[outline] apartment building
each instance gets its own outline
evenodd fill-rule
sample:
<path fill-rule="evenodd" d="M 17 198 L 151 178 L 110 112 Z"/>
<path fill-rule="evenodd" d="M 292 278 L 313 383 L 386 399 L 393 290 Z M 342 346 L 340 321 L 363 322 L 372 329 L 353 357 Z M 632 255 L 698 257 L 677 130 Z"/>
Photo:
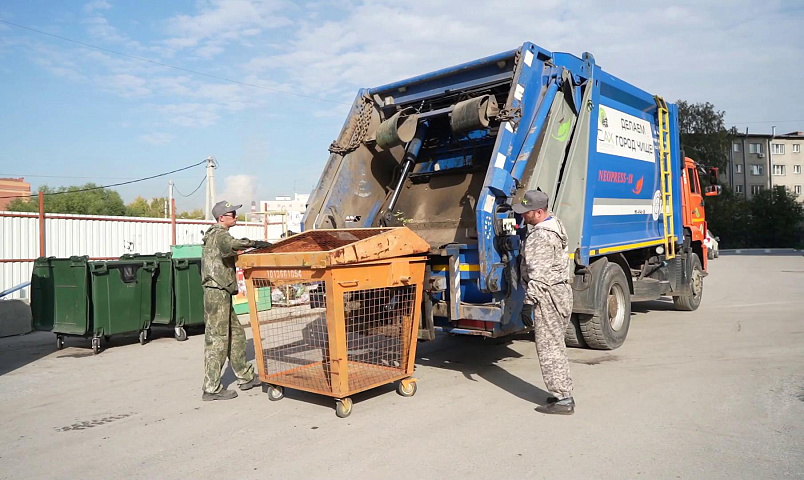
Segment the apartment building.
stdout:
<path fill-rule="evenodd" d="M 729 158 L 728 182 L 735 193 L 748 199 L 760 192 L 775 187 L 782 186 L 797 196 L 798 201 L 804 202 L 804 172 L 804 154 L 801 149 L 804 142 L 804 132 L 791 132 L 783 135 L 739 133 L 732 142 Z"/>

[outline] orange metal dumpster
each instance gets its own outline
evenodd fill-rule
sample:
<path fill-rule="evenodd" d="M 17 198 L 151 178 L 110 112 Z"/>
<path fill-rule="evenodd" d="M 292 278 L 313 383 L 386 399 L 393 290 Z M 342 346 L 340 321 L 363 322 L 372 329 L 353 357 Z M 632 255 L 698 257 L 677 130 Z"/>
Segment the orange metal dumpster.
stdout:
<path fill-rule="evenodd" d="M 430 246 L 407 227 L 366 229 L 314 230 L 291 237 L 262 250 L 241 255 L 237 264 L 245 273 L 250 306 L 250 317 L 259 375 L 271 400 L 282 399 L 285 387 L 331 396 L 336 399 L 336 415 L 347 417 L 353 408 L 350 395 L 399 380 L 397 391 L 404 396 L 412 396 L 416 390 L 416 380 L 410 377 L 413 372 L 426 257 Z M 272 287 L 272 309 L 258 312 L 254 292 L 263 287 Z"/>

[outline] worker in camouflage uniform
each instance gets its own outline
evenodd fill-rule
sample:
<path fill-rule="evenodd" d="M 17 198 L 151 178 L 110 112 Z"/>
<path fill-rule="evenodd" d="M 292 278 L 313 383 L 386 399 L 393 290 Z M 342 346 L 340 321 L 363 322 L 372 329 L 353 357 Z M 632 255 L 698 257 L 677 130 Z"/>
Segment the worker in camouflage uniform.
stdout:
<path fill-rule="evenodd" d="M 205 332 L 205 374 L 202 397 L 204 401 L 233 399 L 237 396 L 237 392 L 223 388 L 221 384 L 221 373 L 227 356 L 238 383 L 240 390 L 248 390 L 261 383 L 254 371 L 252 364 L 246 360 L 246 340 L 243 328 L 240 324 L 232 306 L 232 296 L 238 292 L 235 263 L 238 251 L 251 247 L 264 248 L 271 243 L 246 239 L 235 239 L 229 233 L 229 229 L 236 224 L 237 218 L 236 210 L 243 205 L 234 205 L 222 200 L 213 207 L 212 213 L 217 223 L 208 229 L 203 238 L 202 269 L 202 283 L 204 294 Z"/>
<path fill-rule="evenodd" d="M 521 215 L 528 228 L 521 252 L 522 257 L 521 274 L 526 293 L 525 304 L 523 308 L 523 322 L 534 326 L 536 347 L 545 385 L 553 396 L 547 399 L 547 405 L 536 407 L 537 412 L 549 414 L 574 414 L 575 403 L 572 395 L 573 385 L 571 380 L 564 338 L 572 310 L 573 295 L 569 282 L 568 239 L 562 222 L 548 211 L 548 197 L 544 192 L 532 190 L 526 192 L 520 204 L 514 205 L 513 211 Z"/>

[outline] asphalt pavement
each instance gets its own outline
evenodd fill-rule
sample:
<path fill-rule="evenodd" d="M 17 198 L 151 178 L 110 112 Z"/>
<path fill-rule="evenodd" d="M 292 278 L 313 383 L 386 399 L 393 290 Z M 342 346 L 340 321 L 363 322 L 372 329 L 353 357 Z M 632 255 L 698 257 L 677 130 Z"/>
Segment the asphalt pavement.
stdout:
<path fill-rule="evenodd" d="M 332 399 L 288 389 L 283 400 L 272 402 L 257 388 L 229 401 L 202 402 L 203 335 L 191 335 L 187 342 L 175 342 L 171 331 L 156 332 L 155 339 L 142 347 L 134 336 L 116 339 L 98 356 L 92 354 L 88 341 L 67 338 L 65 350 L 56 350 L 55 335 L 42 332 L 0 340 L 0 478 L 17 479 L 202 479 L 209 478 L 376 479 L 558 478 L 569 479 L 761 479 L 804 478 L 804 256 L 777 254 L 726 255 L 711 262 L 702 305 L 696 312 L 675 312 L 669 299 L 636 304 L 627 343 L 615 351 L 569 350 L 577 408 L 574 416 L 545 416 L 533 411 L 546 397 L 532 340 L 527 335 L 503 341 L 442 335 L 433 342 L 420 343 L 416 361 L 417 395 L 401 398 L 392 385 L 354 396 L 353 414 L 345 419 L 336 418 Z M 235 381 L 229 370 L 224 383 Z"/>

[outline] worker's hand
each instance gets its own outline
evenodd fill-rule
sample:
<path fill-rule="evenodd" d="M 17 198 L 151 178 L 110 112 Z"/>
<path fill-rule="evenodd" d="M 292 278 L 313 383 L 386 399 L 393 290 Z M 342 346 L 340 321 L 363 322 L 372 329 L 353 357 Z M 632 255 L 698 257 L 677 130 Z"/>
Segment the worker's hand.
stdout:
<path fill-rule="evenodd" d="M 262 241 L 254 241 L 254 248 L 259 249 L 268 248 L 266 247 L 272 246 L 272 242 Z"/>

